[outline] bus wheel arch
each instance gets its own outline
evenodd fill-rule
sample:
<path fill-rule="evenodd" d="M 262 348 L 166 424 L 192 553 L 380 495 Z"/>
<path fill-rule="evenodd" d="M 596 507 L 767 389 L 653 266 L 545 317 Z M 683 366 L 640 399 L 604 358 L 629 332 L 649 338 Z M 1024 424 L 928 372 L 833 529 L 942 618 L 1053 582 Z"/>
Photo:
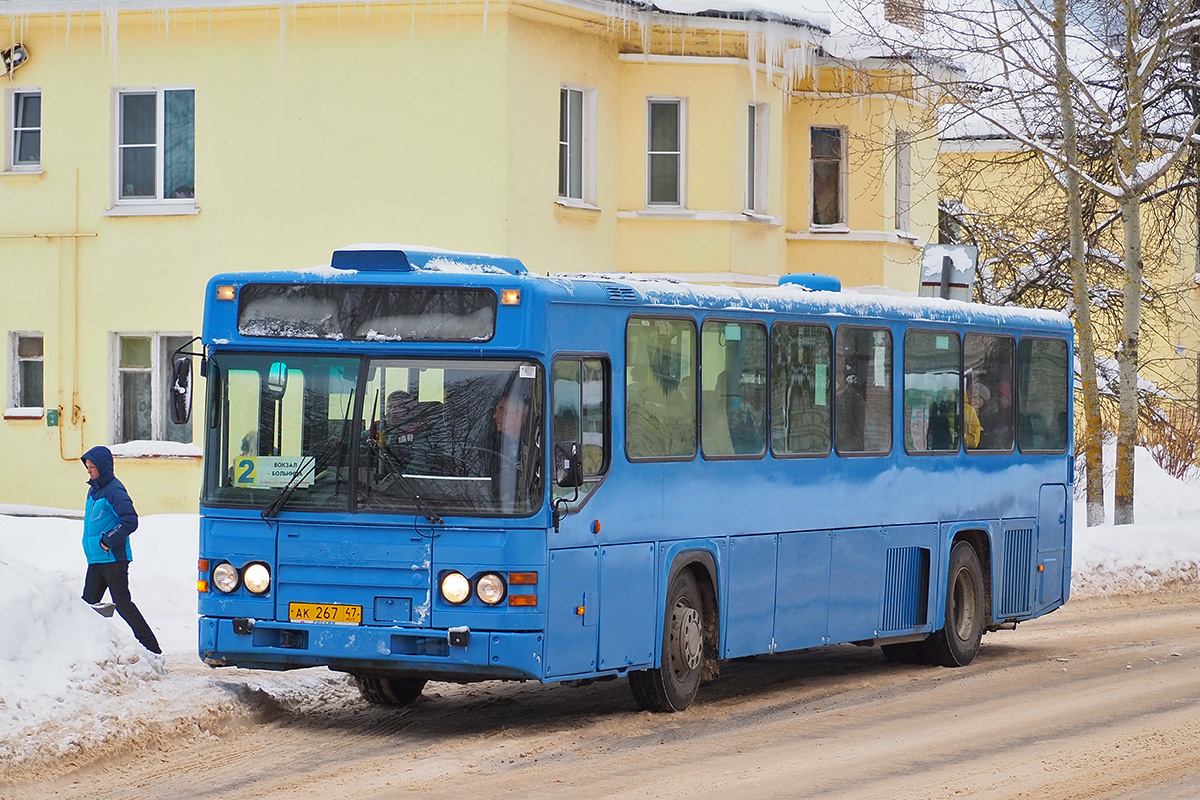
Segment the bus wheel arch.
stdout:
<path fill-rule="evenodd" d="M 663 626 L 659 666 L 650 669 L 633 671 L 629 674 L 630 688 L 636 702 L 642 709 L 657 712 L 672 712 L 685 710 L 691 705 L 702 681 L 714 679 L 719 671 L 717 655 L 719 635 L 715 575 L 715 562 L 707 552 L 678 555 L 669 575 L 663 613 Z"/>
<path fill-rule="evenodd" d="M 922 643 L 927 663 L 950 667 L 966 666 L 972 662 L 977 654 L 983 634 L 987 627 L 988 607 L 983 565 L 984 561 L 969 537 L 956 537 L 951 548 L 947 571 L 943 626 Z"/>

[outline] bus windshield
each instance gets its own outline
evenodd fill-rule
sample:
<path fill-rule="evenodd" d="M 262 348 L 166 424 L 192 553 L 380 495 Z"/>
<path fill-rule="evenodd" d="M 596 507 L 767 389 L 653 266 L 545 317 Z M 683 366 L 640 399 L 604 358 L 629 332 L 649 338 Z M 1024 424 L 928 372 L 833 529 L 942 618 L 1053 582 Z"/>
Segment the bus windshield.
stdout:
<path fill-rule="evenodd" d="M 223 353 L 214 356 L 210 365 L 209 432 L 206 442 L 205 501 L 214 504 L 290 510 L 370 511 L 421 514 L 432 520 L 441 514 L 528 515 L 540 506 L 543 490 L 543 374 L 537 363 L 513 360 L 375 359 L 341 356 Z"/>

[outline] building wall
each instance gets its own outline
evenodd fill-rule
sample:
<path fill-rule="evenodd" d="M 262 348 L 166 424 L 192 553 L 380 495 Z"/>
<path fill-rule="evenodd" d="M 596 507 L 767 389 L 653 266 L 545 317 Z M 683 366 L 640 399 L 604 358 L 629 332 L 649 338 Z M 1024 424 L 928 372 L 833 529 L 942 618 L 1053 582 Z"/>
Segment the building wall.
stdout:
<path fill-rule="evenodd" d="M 721 36 L 688 32 L 694 52 L 680 52 L 670 34 L 644 37 L 635 24 L 546 0 L 522 0 L 506 5 L 467 2 L 438 6 L 417 2 L 256 7 L 214 2 L 195 9 L 140 11 L 98 3 L 91 12 L 51 13 L 8 6 L 0 17 L 32 54 L 4 88 L 42 91 L 41 172 L 0 174 L 0 317 L 3 330 L 44 333 L 44 404 L 59 420 L 10 414 L 0 424 L 0 451 L 16 455 L 0 463 L 0 502 L 79 509 L 84 495 L 81 453 L 94 444 L 114 442 L 113 334 L 144 332 L 199 333 L 205 282 L 218 271 L 306 267 L 327 263 L 332 249 L 354 242 L 396 242 L 517 256 L 536 272 L 643 271 L 738 283 L 773 283 L 782 272 L 831 271 L 846 283 L 915 291 L 920 248 L 936 225 L 936 198 L 930 195 L 914 211 L 911 238 L 888 229 L 890 173 L 884 144 L 903 103 L 781 92 L 782 75 L 735 55 L 747 47 L 735 21 L 719 20 Z M 150 87 L 195 88 L 195 213 L 142 215 L 114 207 L 115 91 Z M 203 429 L 194 425 L 194 444 L 129 446 L 115 466 L 143 513 L 192 512 L 198 496 Z M 646 209 L 646 103 L 649 96 L 687 97 L 686 207 L 665 214 Z M 808 126 L 840 124 L 852 130 L 848 234 L 808 233 Z M 595 198 L 587 207 L 558 202 L 558 92 L 564 83 L 595 89 Z M 757 216 L 744 215 L 746 109 L 751 102 L 769 105 L 768 207 Z"/>

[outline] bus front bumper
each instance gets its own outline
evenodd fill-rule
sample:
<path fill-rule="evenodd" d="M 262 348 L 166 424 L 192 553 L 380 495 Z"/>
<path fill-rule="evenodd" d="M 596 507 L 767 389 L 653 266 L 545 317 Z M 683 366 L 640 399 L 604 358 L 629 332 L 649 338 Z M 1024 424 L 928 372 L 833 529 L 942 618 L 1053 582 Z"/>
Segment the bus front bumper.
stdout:
<path fill-rule="evenodd" d="M 409 674 L 450 681 L 543 679 L 543 634 L 539 632 L 471 631 L 465 628 L 443 629 L 418 629 L 397 627 L 296 623 L 235 618 L 199 617 L 199 656 L 208 665 L 281 670 L 324 665 L 337 671 Z"/>

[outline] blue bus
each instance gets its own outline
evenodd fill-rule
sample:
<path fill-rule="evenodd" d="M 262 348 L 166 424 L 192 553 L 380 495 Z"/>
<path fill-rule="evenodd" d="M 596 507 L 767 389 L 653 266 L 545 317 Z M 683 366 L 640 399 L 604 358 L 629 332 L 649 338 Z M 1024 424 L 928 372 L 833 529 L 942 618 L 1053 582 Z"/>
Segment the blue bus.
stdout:
<path fill-rule="evenodd" d="M 190 415 L 193 357 L 199 356 L 204 383 L 204 462 L 199 541 L 199 655 L 209 665 L 282 670 L 319 665 L 350 674 L 369 702 L 401 706 L 417 699 L 427 681 L 533 680 L 551 682 L 625 677 L 640 708 L 683 711 L 726 659 L 841 643 L 880 646 L 887 659 L 954 667 L 972 663 L 984 634 L 1053 612 L 1069 598 L 1072 471 L 1072 325 L 1059 313 L 848 293 L 826 275 L 786 275 L 777 286 L 748 289 L 708 287 L 614 275 L 533 276 L 514 258 L 363 244 L 336 251 L 325 268 L 220 274 L 208 284 L 200 353 L 177 353 L 173 416 Z"/>

